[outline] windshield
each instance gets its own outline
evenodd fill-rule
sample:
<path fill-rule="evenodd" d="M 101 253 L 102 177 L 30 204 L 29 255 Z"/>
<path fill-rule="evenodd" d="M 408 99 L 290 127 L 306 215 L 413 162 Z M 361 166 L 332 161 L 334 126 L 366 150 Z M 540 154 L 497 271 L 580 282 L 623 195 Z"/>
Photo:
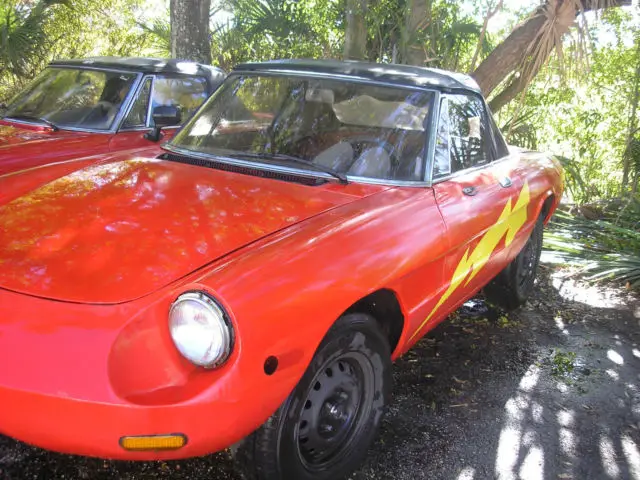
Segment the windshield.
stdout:
<path fill-rule="evenodd" d="M 422 181 L 424 172 L 425 126 L 434 96 L 433 92 L 422 91 L 337 80 L 300 78 L 288 76 L 247 75 L 230 77 L 195 117 L 190 120 L 170 144 L 174 146 L 200 153 L 224 156 L 265 163 L 287 164 L 292 160 L 299 159 L 344 175 L 389 180 Z M 303 169 L 299 161 L 295 166 Z"/>
<path fill-rule="evenodd" d="M 48 121 L 61 128 L 69 127 L 102 130 L 110 129 L 127 95 L 135 82 L 136 74 L 80 69 L 48 67 L 33 82 L 10 103 L 3 115 L 7 118 Z"/>

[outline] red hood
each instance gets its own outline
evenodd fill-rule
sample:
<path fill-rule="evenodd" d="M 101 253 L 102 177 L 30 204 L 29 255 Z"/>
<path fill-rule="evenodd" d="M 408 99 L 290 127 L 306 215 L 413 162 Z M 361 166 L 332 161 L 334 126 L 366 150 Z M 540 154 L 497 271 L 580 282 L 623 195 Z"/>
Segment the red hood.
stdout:
<path fill-rule="evenodd" d="M 0 122 L 0 152 L 12 146 L 20 144 L 39 142 L 49 142 L 59 140 L 74 135 L 78 135 L 78 132 L 64 131 L 54 132 L 47 128 L 24 128 L 4 122 Z"/>
<path fill-rule="evenodd" d="M 56 179 L 24 194 L 0 202 L 0 288 L 58 300 L 93 303 L 120 303 L 143 296 L 234 250 L 273 232 L 382 188 L 353 185 L 341 187 L 331 184 L 314 187 L 159 160 L 137 158 L 90 166 Z"/>
<path fill-rule="evenodd" d="M 106 151 L 111 135 L 107 134 L 61 130 L 55 131 L 45 128 L 22 125 L 13 125 L 0 119 L 0 175 L 30 168 L 35 166 L 88 155 L 102 151 Z"/>

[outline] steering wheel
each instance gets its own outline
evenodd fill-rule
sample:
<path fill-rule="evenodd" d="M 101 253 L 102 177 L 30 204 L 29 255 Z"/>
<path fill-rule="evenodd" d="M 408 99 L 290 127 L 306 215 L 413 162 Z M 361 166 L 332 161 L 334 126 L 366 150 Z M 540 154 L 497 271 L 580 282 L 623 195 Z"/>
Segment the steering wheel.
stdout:
<path fill-rule="evenodd" d="M 319 143 L 315 135 L 306 135 L 297 139 L 291 143 L 289 150 L 296 153 L 294 154 L 298 156 L 303 156 L 307 158 L 311 159 L 315 156 L 311 153 L 318 153 L 319 147 Z"/>

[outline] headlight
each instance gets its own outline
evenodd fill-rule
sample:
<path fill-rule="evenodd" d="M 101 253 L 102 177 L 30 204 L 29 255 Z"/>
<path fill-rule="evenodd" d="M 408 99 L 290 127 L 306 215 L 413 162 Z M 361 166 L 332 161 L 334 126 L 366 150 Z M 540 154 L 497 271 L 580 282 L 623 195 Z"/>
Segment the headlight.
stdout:
<path fill-rule="evenodd" d="M 169 314 L 169 328 L 172 339 L 179 352 L 187 359 L 196 365 L 210 368 L 221 365 L 230 355 L 232 347 L 232 330 L 224 311 L 215 301 L 205 294 L 200 292 L 189 292 L 179 296 L 177 300 L 172 304 Z"/>

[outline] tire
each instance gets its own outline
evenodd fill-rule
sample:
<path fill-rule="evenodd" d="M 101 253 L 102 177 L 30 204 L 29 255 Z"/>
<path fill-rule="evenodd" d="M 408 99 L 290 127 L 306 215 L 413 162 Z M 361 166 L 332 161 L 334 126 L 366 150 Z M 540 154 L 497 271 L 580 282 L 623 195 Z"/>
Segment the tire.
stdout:
<path fill-rule="evenodd" d="M 489 301 L 508 310 L 512 310 L 521 306 L 526 302 L 532 291 L 542 249 L 543 233 L 544 226 L 542 217 L 539 217 L 529 238 L 515 259 L 490 282 L 484 289 L 485 295 Z"/>
<path fill-rule="evenodd" d="M 246 480 L 338 480 L 345 477 L 361 464 L 376 435 L 391 392 L 391 358 L 389 345 L 373 317 L 365 314 L 356 313 L 344 315 L 334 324 L 323 340 L 298 385 L 281 406 L 259 429 L 231 448 L 237 468 Z"/>

